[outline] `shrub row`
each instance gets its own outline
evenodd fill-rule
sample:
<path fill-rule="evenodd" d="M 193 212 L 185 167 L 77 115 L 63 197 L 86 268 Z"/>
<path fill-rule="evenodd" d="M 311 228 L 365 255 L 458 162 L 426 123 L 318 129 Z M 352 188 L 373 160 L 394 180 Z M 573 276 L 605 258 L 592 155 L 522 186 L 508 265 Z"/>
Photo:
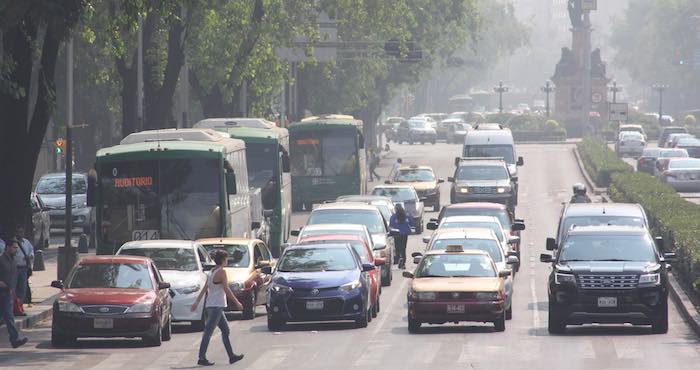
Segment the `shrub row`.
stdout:
<path fill-rule="evenodd" d="M 675 273 L 697 297 L 700 297 L 700 205 L 689 202 L 679 196 L 675 190 L 661 182 L 656 178 L 644 173 L 618 173 L 613 175 L 612 183 L 607 192 L 614 201 L 638 203 L 645 209 L 653 231 L 659 235 L 663 236 L 667 250 L 673 249 L 677 255 L 677 262 L 673 264 Z"/>
<path fill-rule="evenodd" d="M 558 128 L 554 130 L 512 130 L 513 137 L 516 142 L 531 141 L 565 141 L 567 137 L 566 129 Z"/>
<path fill-rule="evenodd" d="M 600 187 L 608 187 L 611 182 L 611 175 L 618 172 L 633 172 L 633 168 L 628 164 L 619 158 L 614 151 L 609 148 L 605 142 L 599 139 L 585 138 L 582 142 L 577 144 L 577 147 L 587 173 L 591 176 L 596 185 Z"/>

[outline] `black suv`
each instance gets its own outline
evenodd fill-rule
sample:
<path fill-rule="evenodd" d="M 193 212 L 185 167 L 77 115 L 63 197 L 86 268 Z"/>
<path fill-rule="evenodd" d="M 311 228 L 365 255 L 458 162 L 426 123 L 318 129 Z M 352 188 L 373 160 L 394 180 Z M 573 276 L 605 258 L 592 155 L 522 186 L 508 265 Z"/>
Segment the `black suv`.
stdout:
<path fill-rule="evenodd" d="M 452 183 L 450 197 L 451 203 L 474 202 L 490 202 L 504 204 L 512 213 L 517 202 L 516 185 L 508 170 L 507 164 L 503 158 L 485 157 L 486 158 L 476 157 L 461 158 L 457 157 L 455 161 L 456 169 L 453 177 L 449 177 L 448 181 Z"/>
<path fill-rule="evenodd" d="M 583 226 L 572 228 L 559 247 L 556 258 L 549 254 L 541 254 L 540 260 L 553 266 L 549 279 L 549 332 L 554 334 L 563 333 L 567 324 L 579 325 L 589 323 L 630 323 L 634 325 L 651 325 L 653 333 L 666 333 L 668 329 L 668 283 L 667 270 L 671 267 L 666 263 L 676 257 L 673 253 L 659 254 L 661 240 L 653 240 L 647 229 L 630 226 Z"/>

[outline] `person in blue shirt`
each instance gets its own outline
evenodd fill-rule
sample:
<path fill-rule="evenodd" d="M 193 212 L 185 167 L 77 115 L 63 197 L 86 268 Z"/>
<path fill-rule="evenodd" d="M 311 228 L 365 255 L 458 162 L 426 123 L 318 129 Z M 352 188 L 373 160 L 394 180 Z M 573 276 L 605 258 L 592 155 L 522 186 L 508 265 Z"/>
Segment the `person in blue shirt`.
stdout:
<path fill-rule="evenodd" d="M 402 205 L 397 203 L 395 206 L 395 213 L 391 216 L 390 223 L 390 228 L 399 230 L 400 235 L 394 237 L 395 247 L 395 255 L 398 260 L 399 268 L 405 269 L 406 250 L 408 235 L 412 234 L 412 229 L 411 218 L 406 213 Z"/>

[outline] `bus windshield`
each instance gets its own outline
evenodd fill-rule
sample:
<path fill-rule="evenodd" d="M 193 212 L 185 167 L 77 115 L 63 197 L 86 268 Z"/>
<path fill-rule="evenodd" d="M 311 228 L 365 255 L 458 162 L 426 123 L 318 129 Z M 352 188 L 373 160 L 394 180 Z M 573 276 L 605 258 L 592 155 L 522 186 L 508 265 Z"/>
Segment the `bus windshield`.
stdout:
<path fill-rule="evenodd" d="M 513 149 L 512 145 L 475 145 L 473 146 L 465 146 L 463 156 L 466 157 L 502 157 L 509 164 L 515 164 Z"/>
<path fill-rule="evenodd" d="M 247 168 L 250 187 L 261 189 L 262 204 L 264 209 L 274 209 L 279 198 L 280 186 L 278 179 L 280 168 L 281 159 L 277 143 L 276 144 L 247 143 L 246 148 Z"/>
<path fill-rule="evenodd" d="M 221 235 L 220 196 L 220 177 L 222 170 L 218 159 L 210 158 L 178 158 L 157 160 L 138 160 L 108 163 L 103 164 L 100 171 L 101 191 L 102 238 L 105 242 L 118 246 L 127 241 L 145 239 L 181 239 L 190 240 Z"/>
<path fill-rule="evenodd" d="M 291 168 L 292 176 L 311 176 L 315 177 L 350 176 L 354 175 L 358 166 L 357 147 L 357 136 L 345 130 L 321 133 L 317 132 L 308 132 L 300 133 L 292 140 L 290 152 L 294 153 L 291 157 Z"/>

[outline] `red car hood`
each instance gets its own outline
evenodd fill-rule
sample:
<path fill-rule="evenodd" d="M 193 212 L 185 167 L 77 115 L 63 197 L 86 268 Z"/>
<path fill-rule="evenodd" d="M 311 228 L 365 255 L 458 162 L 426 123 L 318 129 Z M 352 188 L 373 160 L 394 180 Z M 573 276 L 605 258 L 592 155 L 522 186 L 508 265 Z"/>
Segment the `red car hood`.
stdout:
<path fill-rule="evenodd" d="M 66 289 L 59 299 L 63 299 L 78 304 L 103 304 L 126 305 L 132 305 L 138 302 L 149 301 L 154 300 L 156 296 L 154 291 L 141 289 L 122 289 L 91 288 L 87 289 Z"/>

